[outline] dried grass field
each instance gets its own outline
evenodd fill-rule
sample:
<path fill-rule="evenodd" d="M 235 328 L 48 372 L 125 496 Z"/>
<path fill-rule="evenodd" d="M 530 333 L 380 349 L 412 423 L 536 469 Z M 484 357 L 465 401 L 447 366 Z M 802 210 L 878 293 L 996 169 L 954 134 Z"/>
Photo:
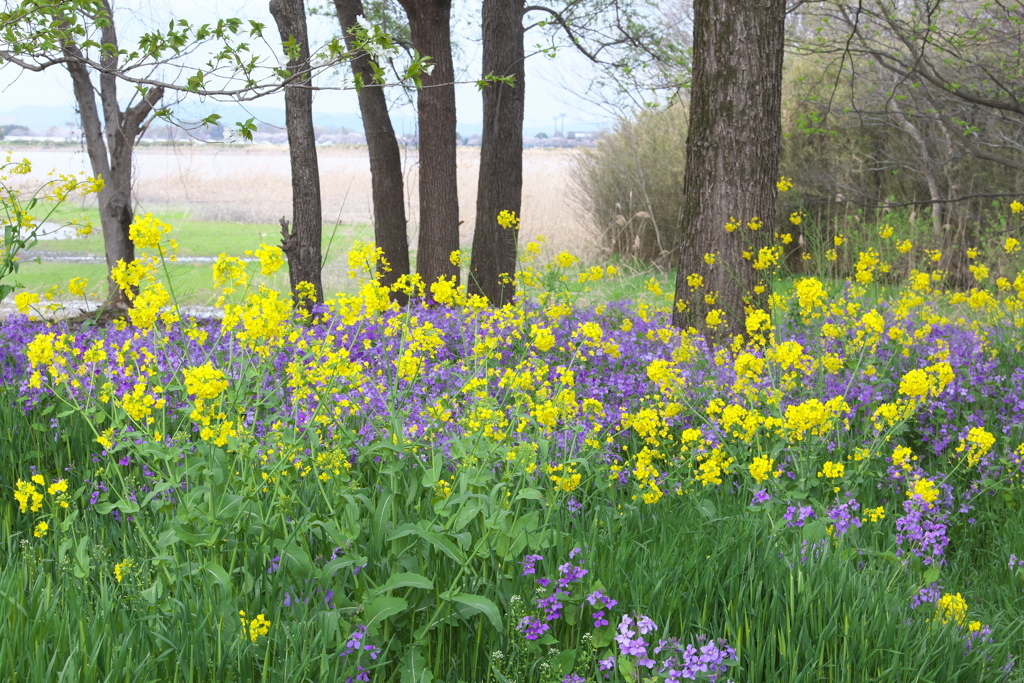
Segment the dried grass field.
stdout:
<path fill-rule="evenodd" d="M 270 146 L 184 145 L 141 148 L 136 152 L 136 197 L 140 211 L 158 212 L 168 207 L 186 211 L 194 219 L 204 221 L 276 225 L 280 217 L 291 215 L 291 192 L 287 147 Z M 570 168 L 575 154 L 572 150 L 530 149 L 525 152 L 522 220 L 523 240 L 534 239 L 541 233 L 548 238 L 548 251 L 570 249 L 581 256 L 593 249 L 593 235 L 573 196 Z M 371 179 L 366 147 L 326 147 L 318 149 L 325 227 L 372 223 Z M 462 217 L 461 240 L 464 247 L 471 245 L 475 215 L 479 148 L 463 147 L 458 151 L 459 197 Z M 38 173 L 88 171 L 84 150 L 32 150 L 31 157 Z M 418 158 L 415 148 L 403 152 L 406 182 L 405 202 L 410 223 L 410 244 L 415 249 L 418 214 Z"/>

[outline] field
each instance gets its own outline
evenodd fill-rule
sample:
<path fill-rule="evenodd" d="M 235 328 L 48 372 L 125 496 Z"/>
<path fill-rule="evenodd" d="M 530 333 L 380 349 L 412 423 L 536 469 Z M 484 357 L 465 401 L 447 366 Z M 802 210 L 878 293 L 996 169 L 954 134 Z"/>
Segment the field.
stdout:
<path fill-rule="evenodd" d="M 238 257 L 263 243 L 279 243 L 279 217 L 291 215 L 287 148 L 218 145 L 141 148 L 136 155 L 136 210 L 138 214 L 153 213 L 174 226 L 176 238 L 181 245 L 180 260 L 159 277 L 173 287 L 181 303 L 203 310 L 215 299 L 209 269 L 210 260 L 223 253 Z M 347 269 L 344 257 L 355 240 L 372 240 L 372 214 L 369 167 L 364 148 L 323 148 L 319 151 L 324 212 L 325 286 L 328 291 L 347 291 Z M 525 161 L 522 232 L 526 240 L 545 235 L 544 254 L 550 257 L 566 248 L 591 259 L 600 253 L 593 230 L 573 199 L 567 168 L 574 162 L 571 150 L 526 150 Z M 89 279 L 88 294 L 97 298 L 105 292 L 102 234 L 97 230 L 87 238 L 44 240 L 23 255 L 18 281 L 31 292 L 45 293 L 53 284 L 64 284 L 75 276 Z M 35 167 L 21 184 L 29 191 L 47 178 L 48 172 L 73 173 L 88 171 L 84 153 L 71 147 L 27 151 Z M 465 217 L 460 229 L 462 248 L 470 248 L 475 212 L 478 149 L 460 149 L 459 176 L 460 214 Z M 417 160 L 415 149 L 404 153 L 406 169 L 406 209 L 410 224 L 409 239 L 415 260 L 418 215 Z M 62 205 L 53 220 L 84 218 L 99 226 L 99 216 L 92 197 Z M 279 277 L 269 284 L 285 286 L 287 277 Z M 12 310 L 9 305 L 0 304 L 0 316 Z"/>
<path fill-rule="evenodd" d="M 748 310 L 744 336 L 717 344 L 669 324 L 668 274 L 625 273 L 622 265 L 558 253 L 549 259 L 537 241 L 524 237 L 517 303 L 497 310 L 444 284 L 402 309 L 373 278 L 377 256 L 363 227 L 344 229 L 336 296 L 306 315 L 292 311 L 278 249 L 260 246 L 261 224 L 229 224 L 168 212 L 173 229 L 140 220 L 141 291 L 128 317 L 107 327 L 37 319 L 48 301 L 30 290 L 18 299 L 23 311 L 0 322 L 0 424 L 6 458 L 0 473 L 0 596 L 9 607 L 0 618 L 0 676 L 12 680 L 123 681 L 207 680 L 581 683 L 585 681 L 1021 681 L 1018 658 L 1024 635 L 1024 375 L 1019 360 L 1024 334 L 1024 283 L 1019 242 L 1004 241 L 998 263 L 972 260 L 970 287 L 953 288 L 931 253 L 887 229 L 874 230 L 891 249 L 842 255 L 851 272 L 816 276 L 769 267 L 775 291 L 770 311 Z M 191 283 L 218 315 L 194 318 L 174 311 L 172 289 Z M 174 237 L 183 256 L 232 255 L 188 266 L 179 279 L 163 275 Z M 59 243 L 67 251 L 89 252 L 93 237 Z M 53 294 L 57 301 L 76 299 L 70 279 Z"/>

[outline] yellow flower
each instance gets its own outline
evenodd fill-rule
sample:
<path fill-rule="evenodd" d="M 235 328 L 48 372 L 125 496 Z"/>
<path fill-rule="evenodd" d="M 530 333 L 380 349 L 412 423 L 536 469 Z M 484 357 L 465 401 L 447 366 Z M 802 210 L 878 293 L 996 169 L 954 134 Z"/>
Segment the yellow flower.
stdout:
<path fill-rule="evenodd" d="M 789 190 L 794 186 L 792 180 L 782 175 L 776 184 L 776 185 L 779 192 L 785 192 Z"/>
<path fill-rule="evenodd" d="M 1012 213 L 1016 214 L 1024 212 L 1024 205 L 1019 201 L 1013 201 L 1010 206 Z"/>
<path fill-rule="evenodd" d="M 497 217 L 497 221 L 500 226 L 505 229 L 510 229 L 519 228 L 520 220 L 515 213 L 507 210 L 502 210 Z"/>
<path fill-rule="evenodd" d="M 980 427 L 975 427 L 970 430 L 966 438 L 961 441 L 956 450 L 957 453 L 966 453 L 968 465 L 972 467 L 978 463 L 982 457 L 990 452 L 996 440 L 993 434 Z"/>
<path fill-rule="evenodd" d="M 941 597 L 937 605 L 936 612 L 936 617 L 940 619 L 944 625 L 950 621 L 955 621 L 958 626 L 962 626 L 965 622 L 968 607 L 966 602 L 958 591 L 955 595 L 951 594 L 946 594 Z"/>
<path fill-rule="evenodd" d="M 1020 242 L 1016 239 L 1012 237 L 1008 237 L 1005 241 L 1004 245 L 1004 249 L 1007 254 L 1011 254 L 1016 253 L 1021 250 Z"/>
<path fill-rule="evenodd" d="M 913 481 L 912 488 L 906 492 L 908 499 L 918 495 L 925 503 L 930 504 L 935 502 L 939 496 L 940 491 L 937 485 L 929 479 L 925 478 L 919 478 Z"/>
<path fill-rule="evenodd" d="M 906 253 L 913 247 L 912 243 L 909 239 L 905 239 L 897 243 L 896 249 L 901 253 Z"/>
<path fill-rule="evenodd" d="M 16 483 L 14 497 L 19 507 L 20 513 L 26 513 L 30 510 L 33 512 L 39 511 L 42 505 L 43 495 L 37 491 L 33 484 L 19 479 Z"/>
<path fill-rule="evenodd" d="M 134 563 L 131 559 L 124 559 L 123 561 L 115 565 L 114 570 L 115 578 L 120 584 L 127 575 L 128 571 L 132 568 Z"/>
<path fill-rule="evenodd" d="M 461 254 L 460 250 L 455 250 L 450 253 L 449 259 L 453 266 L 461 266 Z"/>
<path fill-rule="evenodd" d="M 562 268 L 568 268 L 575 264 L 578 260 L 575 256 L 565 251 L 563 251 L 556 256 L 555 261 L 558 266 Z"/>
<path fill-rule="evenodd" d="M 84 295 L 88 282 L 87 278 L 75 277 L 70 280 L 67 288 L 70 295 L 77 296 Z"/>
<path fill-rule="evenodd" d="M 246 264 L 241 259 L 222 253 L 218 258 L 213 267 L 214 281 L 215 288 L 219 288 L 227 283 L 229 286 L 238 287 L 245 286 L 248 282 L 248 275 L 246 271 Z"/>
<path fill-rule="evenodd" d="M 272 245 L 262 244 L 259 248 L 254 251 L 246 251 L 246 255 L 254 255 L 259 261 L 261 265 L 261 274 L 265 276 L 269 276 L 275 273 L 283 266 L 285 261 L 284 254 L 280 247 Z"/>
<path fill-rule="evenodd" d="M 757 456 L 749 466 L 749 472 L 756 483 L 760 483 L 768 479 L 772 475 L 775 461 L 765 456 Z M 776 472 L 775 474 L 776 478 L 780 474 Z"/>
<path fill-rule="evenodd" d="M 40 521 L 36 526 L 33 532 L 33 535 L 38 538 L 45 536 L 49 528 L 48 522 L 44 521 Z"/>
<path fill-rule="evenodd" d="M 24 315 L 28 315 L 32 307 L 38 304 L 41 296 L 37 293 L 31 292 L 21 292 L 15 296 L 15 304 L 19 312 Z"/>
<path fill-rule="evenodd" d="M 134 244 L 140 248 L 158 248 L 163 235 L 170 232 L 172 228 L 158 219 L 153 217 L 151 213 L 147 213 L 142 219 L 136 216 L 134 221 L 129 227 L 129 237 Z"/>
<path fill-rule="evenodd" d="M 782 249 L 779 247 L 764 247 L 759 250 L 757 258 L 751 266 L 757 271 L 768 269 L 777 263 L 781 254 Z"/>
<path fill-rule="evenodd" d="M 802 221 L 802 217 L 799 212 L 795 212 L 790 215 L 789 220 L 794 225 L 800 225 Z"/>
<path fill-rule="evenodd" d="M 189 394 L 204 400 L 211 400 L 215 399 L 228 388 L 229 383 L 224 372 L 213 367 L 211 363 L 207 363 L 201 366 L 185 368 L 183 372 L 186 388 Z"/>
<path fill-rule="evenodd" d="M 882 239 L 887 239 L 893 235 L 894 229 L 887 224 L 879 227 L 879 234 Z"/>
<path fill-rule="evenodd" d="M 822 470 L 816 475 L 819 477 L 825 477 L 831 479 L 843 478 L 845 473 L 845 466 L 841 463 L 835 463 L 831 461 L 826 461 L 823 466 Z"/>
<path fill-rule="evenodd" d="M 716 253 L 705 253 L 703 258 L 705 262 L 709 265 L 714 265 L 717 255 Z"/>
<path fill-rule="evenodd" d="M 247 636 L 255 643 L 259 636 L 268 634 L 271 622 L 265 618 L 264 614 L 259 614 L 255 619 L 247 620 L 245 611 L 240 610 L 239 613 L 243 629 L 243 638 Z"/>

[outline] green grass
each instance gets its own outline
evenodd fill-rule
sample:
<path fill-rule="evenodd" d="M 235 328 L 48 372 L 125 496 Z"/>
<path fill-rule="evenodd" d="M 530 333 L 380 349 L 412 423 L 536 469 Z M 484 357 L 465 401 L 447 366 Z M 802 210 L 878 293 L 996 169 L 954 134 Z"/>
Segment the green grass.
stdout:
<path fill-rule="evenodd" d="M 57 209 L 51 221 L 67 221 L 84 217 L 93 222 L 95 229 L 91 235 L 74 239 L 41 241 L 31 250 L 22 253 L 20 271 L 10 280 L 19 283 L 28 291 L 42 293 L 55 284 L 64 287 L 73 277 L 84 277 L 89 279 L 88 297 L 97 302 L 106 295 L 106 270 L 103 262 L 69 262 L 43 259 L 37 263 L 34 259 L 41 252 L 92 256 L 102 259 L 104 255 L 103 237 L 99 227 L 98 210 L 94 208 L 76 209 L 65 205 Z M 255 250 L 263 243 L 280 245 L 280 226 L 194 220 L 186 211 L 172 209 L 153 213 L 173 228 L 169 236 L 178 242 L 178 255 L 185 258 L 191 257 L 214 258 L 222 254 L 244 258 L 246 251 Z M 324 225 L 323 248 L 325 259 L 325 285 L 330 292 L 347 290 L 344 274 L 347 270 L 344 257 L 356 240 L 370 241 L 374 238 L 372 225 Z M 212 263 L 191 263 L 187 262 L 167 263 L 169 275 L 161 273 L 160 278 L 165 284 L 169 281 L 182 304 L 207 305 L 216 299 L 212 277 Z M 288 287 L 287 273 L 282 271 L 265 283 L 282 291 Z"/>
<path fill-rule="evenodd" d="M 280 225 L 239 223 L 196 220 L 185 210 L 171 209 L 153 211 L 153 215 L 173 227 L 170 237 L 178 241 L 180 257 L 215 257 L 223 253 L 235 256 L 242 256 L 246 250 L 255 250 L 261 243 L 279 244 L 281 238 Z M 95 229 L 88 237 L 63 240 L 46 240 L 39 243 L 34 249 L 52 252 L 61 252 L 102 256 L 104 249 L 98 211 L 94 208 L 78 209 L 70 208 L 65 205 L 59 208 L 54 215 L 55 222 L 84 217 L 91 221 Z M 365 225 L 343 226 L 338 227 L 331 250 L 345 249 L 356 239 L 372 239 L 372 227 Z M 330 242 L 334 226 L 324 225 L 323 245 L 326 250 Z"/>

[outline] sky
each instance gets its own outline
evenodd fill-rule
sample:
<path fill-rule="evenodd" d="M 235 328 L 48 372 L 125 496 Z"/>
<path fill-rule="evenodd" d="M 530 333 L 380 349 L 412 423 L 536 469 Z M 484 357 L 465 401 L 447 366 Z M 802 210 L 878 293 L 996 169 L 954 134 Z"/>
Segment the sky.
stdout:
<path fill-rule="evenodd" d="M 593 130 L 610 125 L 612 118 L 608 113 L 566 89 L 565 83 L 585 84 L 595 75 L 585 58 L 567 49 L 560 52 L 554 59 L 538 54 L 527 59 L 525 131 L 530 135 L 542 131 L 552 135 L 556 126 L 566 132 Z M 134 42 L 146 28 L 165 27 L 170 16 L 185 17 L 196 24 L 233 16 L 257 20 L 267 25 L 266 37 L 277 38 L 276 27 L 269 13 L 267 1 L 221 0 L 136 0 L 114 4 L 121 46 Z M 74 101 L 70 80 L 65 70 L 55 66 L 43 73 L 28 73 L 8 63 L 0 67 L 0 123 L 32 124 L 25 112 L 16 117 L 10 113 L 22 105 L 67 109 L 67 120 L 74 118 Z M 462 52 L 457 64 L 465 65 L 466 80 L 480 77 L 480 45 L 467 37 L 476 30 L 473 17 L 466 7 L 471 0 L 457 0 L 454 21 Z M 481 97 L 474 84 L 464 84 L 456 87 L 459 132 L 465 135 L 479 132 L 482 116 Z M 316 92 L 313 114 L 359 114 L 355 92 L 350 91 Z M 336 20 L 325 17 L 310 18 L 310 45 L 322 44 L 336 33 Z M 411 107 L 394 112 L 397 128 L 413 125 L 415 114 Z M 273 107 L 283 113 L 283 97 L 272 95 L 253 104 L 259 107 Z M 538 39 L 527 37 L 528 50 Z M 206 103 L 208 111 L 217 111 L 217 105 Z M 332 82 L 337 85 L 341 80 L 335 77 Z M 120 92 L 131 92 L 123 86 Z"/>

